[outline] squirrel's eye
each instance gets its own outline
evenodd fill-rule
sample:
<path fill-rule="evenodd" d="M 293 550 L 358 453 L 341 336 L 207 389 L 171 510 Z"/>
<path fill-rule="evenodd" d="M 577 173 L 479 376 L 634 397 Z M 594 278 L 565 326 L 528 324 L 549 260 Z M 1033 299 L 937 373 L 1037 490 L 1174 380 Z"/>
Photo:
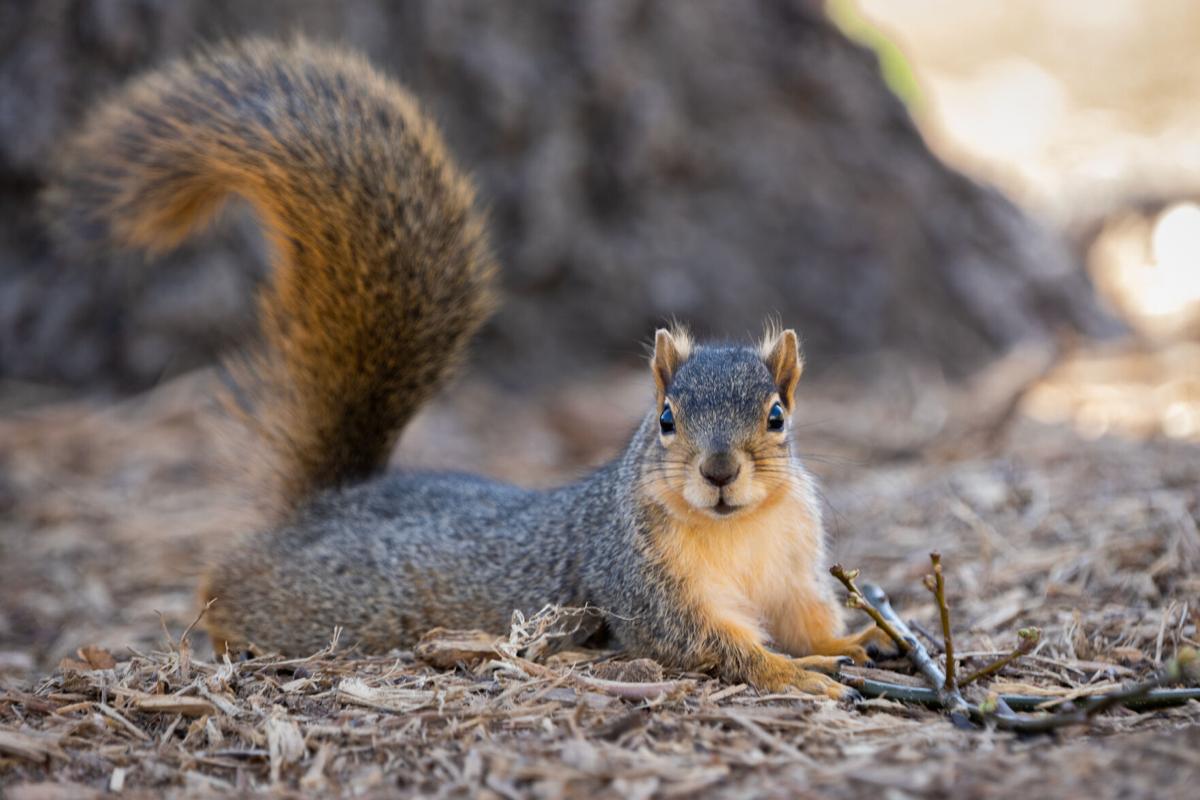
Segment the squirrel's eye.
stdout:
<path fill-rule="evenodd" d="M 661 432 L 665 435 L 675 433 L 675 422 L 670 406 L 665 406 L 659 418 Z"/>
<path fill-rule="evenodd" d="M 767 422 L 768 430 L 777 431 L 783 430 L 785 423 L 785 414 L 780 402 L 775 402 L 768 413 Z"/>

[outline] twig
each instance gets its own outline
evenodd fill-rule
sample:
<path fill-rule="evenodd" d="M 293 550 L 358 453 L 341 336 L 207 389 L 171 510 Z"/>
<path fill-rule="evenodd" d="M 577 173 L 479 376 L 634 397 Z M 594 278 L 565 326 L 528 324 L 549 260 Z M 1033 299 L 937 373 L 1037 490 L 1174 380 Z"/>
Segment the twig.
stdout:
<path fill-rule="evenodd" d="M 877 697 L 925 705 L 932 708 L 943 708 L 944 704 L 937 690 L 862 677 L 843 672 L 840 678 L 867 697 Z M 1182 705 L 1193 700 L 1200 701 L 1200 688 L 1156 688 L 1144 693 L 1126 697 L 1120 700 L 1119 705 L 1134 710 L 1143 711 Z M 1001 694 L 995 698 L 1006 703 L 1013 711 L 1037 711 L 1055 697 L 1042 695 L 1019 695 Z M 1078 702 L 1086 708 L 1098 702 L 1097 698 L 1107 697 L 1107 694 L 1082 698 Z"/>
<path fill-rule="evenodd" d="M 174 639 L 170 633 L 165 617 L 161 611 L 155 610 L 154 612 L 157 616 L 160 623 L 160 626 L 167 644 L 168 650 L 172 652 L 175 650 L 175 643 Z"/>
<path fill-rule="evenodd" d="M 847 606 L 862 611 L 870 616 L 877 626 L 896 643 L 902 654 L 909 654 L 912 649 L 921 646 L 911 634 L 906 638 L 893 626 L 891 622 L 856 585 L 854 580 L 859 574 L 859 570 L 845 570 L 839 563 L 830 567 L 830 573 L 844 585 L 848 593 Z M 869 584 L 867 588 L 874 588 L 882 595 L 882 590 Z"/>
<path fill-rule="evenodd" d="M 1037 696 L 993 695 L 980 705 L 968 704 L 958 691 L 946 692 L 946 678 L 891 606 L 883 590 L 876 585 L 866 584 L 861 593 L 890 625 L 916 645 L 908 657 L 934 689 L 895 684 L 854 676 L 842 675 L 846 682 L 867 696 L 889 698 L 949 710 L 952 719 L 960 720 L 966 717 L 982 722 L 991 722 L 1001 729 L 1022 733 L 1042 733 L 1078 724 L 1086 724 L 1096 715 L 1117 706 L 1139 709 L 1161 708 L 1200 699 L 1200 689 L 1162 689 L 1163 685 L 1200 677 L 1200 655 L 1192 648 L 1184 648 L 1157 674 L 1148 680 L 1080 700 L 1078 708 L 1051 714 L 1017 714 L 1016 710 L 1035 710 L 1052 698 Z"/>
<path fill-rule="evenodd" d="M 899 645 L 902 640 L 909 646 L 906 654 L 909 660 L 939 694 L 942 706 L 948 710 L 953 721 L 960 725 L 965 724 L 970 714 L 970 707 L 957 688 L 948 691 L 946 676 L 903 620 L 895 611 L 882 588 L 874 584 L 866 584 L 861 594 L 874 610 L 889 624 L 884 629 Z"/>
<path fill-rule="evenodd" d="M 606 680 L 578 674 L 570 671 L 564 674 L 550 668 L 514 655 L 507 660 L 528 674 L 546 678 L 563 678 L 585 689 L 629 700 L 649 700 L 681 691 L 693 685 L 693 681 L 683 680 L 674 680 L 651 682 L 630 682 Z"/>
<path fill-rule="evenodd" d="M 943 708 L 944 704 L 937 690 L 926 687 L 914 686 L 877 680 L 847 673 L 844 669 L 838 676 L 839 680 L 856 689 L 865 697 L 880 698 L 925 705 L 934 708 Z"/>
<path fill-rule="evenodd" d="M 971 673 L 966 677 L 959 681 L 960 688 L 997 673 L 1005 666 L 1017 659 L 1032 652 L 1040 641 L 1041 631 L 1035 627 L 1018 629 L 1018 642 L 1016 646 L 1011 652 L 992 661 Z"/>
<path fill-rule="evenodd" d="M 1165 685 L 1179 682 L 1187 677 L 1195 677 L 1200 665 L 1200 657 L 1193 648 L 1183 648 L 1155 676 L 1142 682 L 1133 684 L 1098 697 L 1086 706 L 1085 712 L 1089 717 L 1130 700 L 1139 699 L 1151 691 Z"/>
<path fill-rule="evenodd" d="M 202 620 L 213 604 L 218 601 L 215 597 L 208 600 L 206 604 L 202 607 L 194 619 L 185 629 L 181 635 L 179 641 L 181 647 L 192 631 Z"/>
<path fill-rule="evenodd" d="M 906 621 L 911 629 L 921 636 L 932 650 L 940 655 L 942 645 L 938 642 L 935 635 L 915 619 L 910 618 Z"/>
<path fill-rule="evenodd" d="M 945 677 L 924 646 L 919 641 L 895 611 L 882 588 L 874 584 L 865 584 L 861 595 L 866 601 L 873 612 L 872 618 L 878 616 L 885 621 L 886 626 L 880 626 L 897 644 L 906 654 L 916 669 L 934 688 L 940 688 L 944 683 Z"/>
<path fill-rule="evenodd" d="M 952 693 L 959 691 L 956 679 L 956 665 L 950 621 L 949 609 L 945 596 L 944 574 L 942 569 L 941 556 L 938 551 L 934 551 L 929 554 L 933 569 L 932 575 L 926 575 L 925 585 L 933 594 L 938 605 L 942 628 L 944 646 L 945 674 L 943 686 L 945 692 Z"/>
<path fill-rule="evenodd" d="M 1073 725 L 1088 723 L 1093 717 L 1116 706 L 1140 702 L 1164 685 L 1180 681 L 1186 676 L 1193 676 L 1200 662 L 1200 657 L 1194 649 L 1186 648 L 1169 661 L 1160 672 L 1146 680 L 1123 687 L 1108 693 L 1087 698 L 1081 708 L 1051 714 L 1033 715 L 1021 715 L 1013 713 L 1011 705 L 1001 698 L 993 698 L 981 705 L 978 710 L 983 717 L 992 721 L 1000 728 L 1025 733 L 1042 733 Z"/>

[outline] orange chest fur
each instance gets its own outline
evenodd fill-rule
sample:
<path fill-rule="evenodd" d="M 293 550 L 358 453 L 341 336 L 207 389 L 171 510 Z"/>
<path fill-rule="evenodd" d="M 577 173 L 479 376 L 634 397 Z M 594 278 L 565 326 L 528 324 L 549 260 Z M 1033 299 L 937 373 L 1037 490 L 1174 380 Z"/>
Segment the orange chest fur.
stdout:
<path fill-rule="evenodd" d="M 658 548 L 668 570 L 682 583 L 691 603 L 709 623 L 760 643 L 784 633 L 782 621 L 796 606 L 815 593 L 818 570 L 824 559 L 822 525 L 807 503 L 790 495 L 744 518 L 725 520 L 698 519 L 685 522 L 673 519 L 658 538 Z"/>

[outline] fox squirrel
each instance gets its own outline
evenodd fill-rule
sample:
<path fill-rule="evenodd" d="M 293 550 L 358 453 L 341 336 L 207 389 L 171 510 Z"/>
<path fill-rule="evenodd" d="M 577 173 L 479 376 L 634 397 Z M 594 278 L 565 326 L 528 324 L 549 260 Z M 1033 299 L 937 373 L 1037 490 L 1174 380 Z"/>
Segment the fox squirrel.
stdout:
<path fill-rule="evenodd" d="M 256 40 L 215 48 L 137 79 L 97 109 L 68 144 L 47 205 L 59 232 L 94 247 L 137 247 L 160 253 L 182 241 L 234 193 L 256 208 L 274 250 L 273 279 L 260 295 L 263 345 L 235 370 L 236 385 L 251 401 L 250 417 L 273 461 L 287 512 L 277 528 L 249 534 L 217 559 L 203 579 L 202 598 L 216 600 L 205 620 L 216 648 L 248 645 L 298 655 L 324 647 L 336 625 L 348 640 L 374 652 L 407 646 L 434 626 L 506 629 L 514 608 L 529 613 L 550 604 L 603 608 L 609 631 L 628 652 L 772 691 L 788 688 L 849 700 L 856 694 L 827 675 L 887 640 L 874 628 L 845 637 L 825 561 L 824 533 L 813 481 L 789 448 L 789 425 L 803 364 L 793 330 L 771 330 L 759 346 L 697 346 L 681 329 L 657 331 L 650 363 L 656 401 L 620 457 L 577 483 L 549 491 L 531 491 L 467 475 L 383 471 L 399 431 L 445 379 L 493 306 L 494 264 L 470 182 L 451 161 L 438 132 L 407 92 L 353 54 L 302 41 L 284 44 Z"/>

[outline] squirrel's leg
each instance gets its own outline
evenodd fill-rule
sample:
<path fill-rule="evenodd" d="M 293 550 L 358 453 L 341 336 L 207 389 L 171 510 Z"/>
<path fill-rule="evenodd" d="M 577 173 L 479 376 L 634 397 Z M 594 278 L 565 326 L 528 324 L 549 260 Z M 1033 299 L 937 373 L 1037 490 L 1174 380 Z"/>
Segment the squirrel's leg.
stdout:
<path fill-rule="evenodd" d="M 881 630 L 873 625 L 853 634 L 843 636 L 840 610 L 832 596 L 822 596 L 810 590 L 801 589 L 773 616 L 771 630 L 774 639 L 782 650 L 796 656 L 848 657 L 858 664 L 870 662 L 872 655 L 895 655 L 898 651 L 897 645 Z"/>
<path fill-rule="evenodd" d="M 857 691 L 834 680 L 830 677 L 813 670 L 818 668 L 825 672 L 836 671 L 838 659 L 796 659 L 768 650 L 758 639 L 739 627 L 716 622 L 710 625 L 707 651 L 715 656 L 717 673 L 728 681 L 746 681 L 760 691 L 777 692 L 793 689 L 838 700 L 855 700 L 860 697 Z"/>
<path fill-rule="evenodd" d="M 633 597 L 642 603 L 637 606 L 619 606 L 619 602 L 630 598 L 618 597 L 608 623 L 613 633 L 629 652 L 654 658 L 677 668 L 709 671 L 729 683 L 745 682 L 763 692 L 799 691 L 843 701 L 852 701 L 861 698 L 857 691 L 836 681 L 823 672 L 832 672 L 838 659 L 795 659 L 765 647 L 768 634 L 757 610 L 742 594 L 731 587 L 707 582 L 696 591 L 682 591 L 678 584 L 662 580 L 642 586 L 644 593 Z"/>

